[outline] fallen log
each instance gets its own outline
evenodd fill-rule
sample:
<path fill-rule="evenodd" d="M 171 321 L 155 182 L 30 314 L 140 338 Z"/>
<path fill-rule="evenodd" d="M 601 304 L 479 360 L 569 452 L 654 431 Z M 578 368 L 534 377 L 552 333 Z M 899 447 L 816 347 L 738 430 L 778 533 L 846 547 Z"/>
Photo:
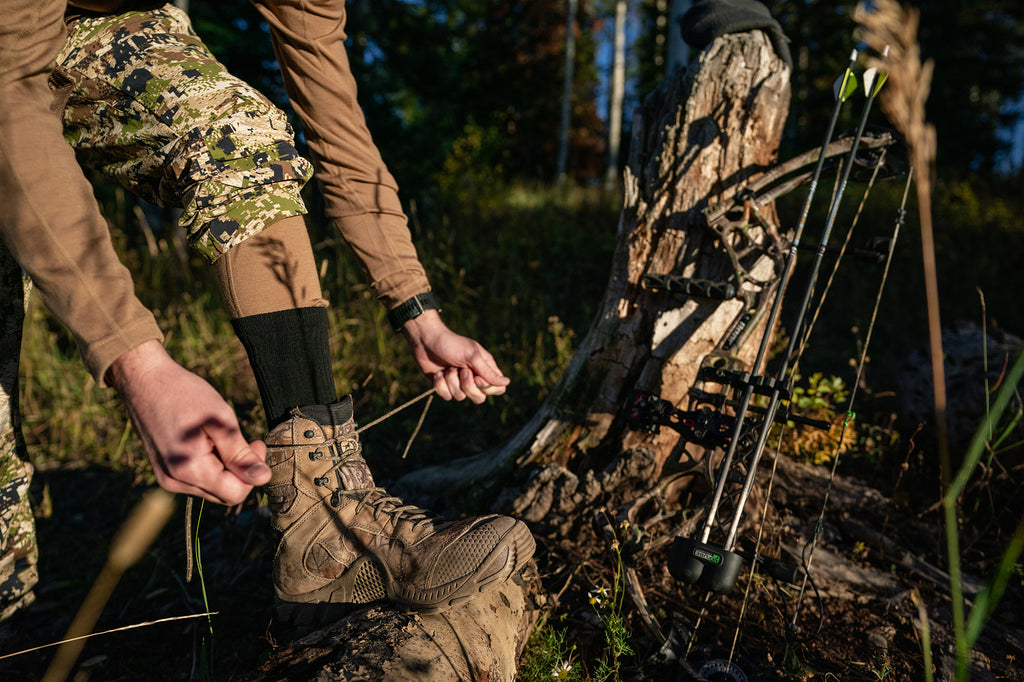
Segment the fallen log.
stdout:
<path fill-rule="evenodd" d="M 536 570 L 528 567 L 511 581 L 469 602 L 438 614 L 423 614 L 383 604 L 359 610 L 332 624 L 309 633 L 274 651 L 271 657 L 250 679 L 254 682 L 313 680 L 320 682 L 363 681 L 430 682 L 510 682 L 516 679 L 517 663 L 538 611 L 534 596 L 537 592 Z"/>

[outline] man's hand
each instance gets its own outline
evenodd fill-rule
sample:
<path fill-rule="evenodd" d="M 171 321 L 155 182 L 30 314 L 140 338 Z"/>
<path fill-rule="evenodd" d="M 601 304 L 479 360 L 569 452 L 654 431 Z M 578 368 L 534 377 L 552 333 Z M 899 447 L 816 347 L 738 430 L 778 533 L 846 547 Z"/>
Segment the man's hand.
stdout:
<path fill-rule="evenodd" d="M 246 442 L 242 435 L 234 412 L 213 387 L 172 360 L 157 340 L 144 343 L 119 357 L 110 369 L 109 378 L 124 400 L 129 415 L 144 444 L 159 484 L 168 491 L 200 496 L 208 500 L 227 505 L 243 502 L 253 487 L 269 481 L 270 471 L 265 462 L 266 447 L 262 441 Z"/>
<path fill-rule="evenodd" d="M 503 394 L 510 380 L 502 374 L 492 355 L 477 342 L 453 332 L 444 324 L 436 310 L 429 310 L 403 324 L 402 331 L 410 346 L 413 355 L 423 372 L 433 378 L 438 395 L 445 400 L 462 400 L 468 398 L 478 404 L 484 402 L 487 396 Z"/>

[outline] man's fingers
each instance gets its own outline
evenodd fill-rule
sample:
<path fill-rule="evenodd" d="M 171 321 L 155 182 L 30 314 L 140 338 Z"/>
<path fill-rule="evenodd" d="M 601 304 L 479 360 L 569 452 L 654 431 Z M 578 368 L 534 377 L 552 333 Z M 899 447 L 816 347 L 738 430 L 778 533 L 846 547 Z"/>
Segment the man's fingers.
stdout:
<path fill-rule="evenodd" d="M 438 396 L 447 401 L 452 400 L 461 401 L 467 397 L 460 381 L 460 371 L 452 366 L 447 369 L 437 372 L 433 375 L 435 387 Z"/>
<path fill-rule="evenodd" d="M 236 505 L 245 501 L 254 486 L 246 485 L 233 474 L 222 469 L 219 473 L 205 476 L 204 480 L 208 483 L 205 488 L 197 486 L 174 477 L 174 474 L 158 472 L 157 477 L 158 484 L 167 491 L 200 497 L 212 502 L 228 506 Z"/>
<path fill-rule="evenodd" d="M 507 386 L 511 382 L 508 378 L 504 376 L 494 359 L 492 355 L 481 347 L 469 363 L 469 367 L 475 375 L 482 379 L 490 386 Z"/>
<path fill-rule="evenodd" d="M 171 491 L 197 495 L 211 501 L 227 505 L 241 504 L 246 499 L 254 486 L 264 484 L 269 481 L 271 473 L 265 462 L 266 447 L 262 441 L 246 442 L 237 428 L 232 425 L 213 423 L 203 426 L 203 451 L 179 458 L 165 457 L 166 472 L 171 481 L 159 481 L 162 487 Z"/>
<path fill-rule="evenodd" d="M 477 404 L 481 404 L 485 401 L 487 396 L 480 385 L 481 379 L 474 375 L 473 371 L 469 369 L 461 369 L 459 373 L 460 386 L 466 396 L 473 402 Z"/>
<path fill-rule="evenodd" d="M 498 386 L 489 384 L 481 385 L 477 384 L 483 394 L 487 396 L 496 396 L 503 395 L 506 391 L 507 385 Z"/>
<path fill-rule="evenodd" d="M 460 378 L 461 372 L 455 368 L 450 368 L 445 371 L 445 380 L 452 398 L 457 401 L 463 400 L 467 397 L 462 385 Z"/>
<path fill-rule="evenodd" d="M 445 372 L 443 371 L 438 371 L 433 374 L 434 385 L 438 396 L 447 401 L 451 400 L 453 396 L 448 386 L 445 376 Z"/>
<path fill-rule="evenodd" d="M 255 486 L 267 484 L 271 477 L 271 471 L 266 462 L 266 445 L 261 441 L 254 441 L 247 444 L 234 455 L 225 459 L 222 454 L 226 468 L 248 484 Z"/>
<path fill-rule="evenodd" d="M 471 369 L 451 367 L 433 374 L 434 383 L 438 396 L 447 401 L 452 400 L 460 401 L 468 398 L 473 402 L 479 404 L 485 402 L 487 397 L 501 395 L 505 393 L 508 380 L 498 385 L 492 385 L 483 378 L 475 374 Z"/>

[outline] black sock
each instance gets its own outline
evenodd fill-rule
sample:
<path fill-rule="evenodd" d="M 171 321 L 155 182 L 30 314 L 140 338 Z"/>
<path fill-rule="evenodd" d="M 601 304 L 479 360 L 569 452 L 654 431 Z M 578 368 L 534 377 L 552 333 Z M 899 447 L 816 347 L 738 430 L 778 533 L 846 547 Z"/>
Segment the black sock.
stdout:
<path fill-rule="evenodd" d="M 232 325 L 250 360 L 263 403 L 270 429 L 285 419 L 291 409 L 301 406 L 330 404 L 338 401 L 328 343 L 327 309 L 320 307 L 308 307 L 248 316 L 232 320 Z"/>
<path fill-rule="evenodd" d="M 350 395 L 346 395 L 336 402 L 329 404 L 318 404 L 303 406 L 301 413 L 304 417 L 310 418 L 323 426 L 339 426 L 354 418 L 352 399 Z"/>

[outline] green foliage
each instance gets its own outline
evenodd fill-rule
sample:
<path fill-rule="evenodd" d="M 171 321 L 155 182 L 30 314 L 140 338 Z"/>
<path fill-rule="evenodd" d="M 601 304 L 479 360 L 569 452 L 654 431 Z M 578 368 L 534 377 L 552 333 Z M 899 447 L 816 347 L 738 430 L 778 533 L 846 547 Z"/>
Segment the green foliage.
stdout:
<path fill-rule="evenodd" d="M 435 176 L 437 186 L 446 203 L 454 206 L 472 204 L 479 197 L 495 196 L 503 185 L 504 168 L 503 163 L 505 152 L 499 131 L 495 128 L 483 128 L 473 123 L 467 123 L 461 136 L 453 141 L 450 152 Z"/>
<path fill-rule="evenodd" d="M 792 458 L 814 464 L 824 464 L 831 461 L 837 453 L 845 452 L 858 438 L 851 419 L 844 424 L 843 410 L 850 394 L 843 379 L 836 376 L 827 377 L 819 371 L 808 378 L 805 384 L 801 384 L 801 377 L 795 376 L 791 405 L 799 416 L 828 422 L 832 425 L 827 431 L 806 425 L 798 425 L 791 421 L 787 423 L 788 436 L 781 443 L 781 450 Z M 843 441 L 842 445 L 836 448 L 840 437 Z"/>
<path fill-rule="evenodd" d="M 557 680 L 576 682 L 583 680 L 580 662 L 573 661 L 577 645 L 566 643 L 567 630 L 564 626 L 556 625 L 543 618 L 534 628 L 527 641 L 517 679 L 523 682 L 535 682 Z"/>
<path fill-rule="evenodd" d="M 635 653 L 630 642 L 632 635 L 623 614 L 625 600 L 624 569 L 620 543 L 616 541 L 613 545 L 615 564 L 610 586 L 596 585 L 588 593 L 588 602 L 600 625 L 603 644 L 597 651 L 591 650 L 587 645 L 567 644 L 568 628 L 552 626 L 547 620 L 543 620 L 535 627 L 525 648 L 518 678 L 525 681 L 546 679 L 584 680 L 598 682 L 623 679 L 623 663 Z M 576 656 L 583 656 L 585 660 L 572 661 Z"/>
<path fill-rule="evenodd" d="M 590 592 L 590 603 L 604 629 L 604 649 L 597 661 L 594 677 L 598 682 L 621 679 L 623 659 L 634 654 L 630 644 L 631 634 L 623 617 L 623 607 L 625 599 L 624 569 L 621 543 L 617 540 L 612 544 L 615 555 L 615 569 L 613 573 L 611 589 L 601 586 Z M 624 524 L 621 530 L 627 530 Z"/>
<path fill-rule="evenodd" d="M 517 179 L 548 179 L 554 175 L 558 138 L 566 20 L 565 3 L 554 0 L 495 3 L 482 0 L 433 0 L 421 3 L 356 3 L 349 6 L 350 58 L 369 126 L 407 196 L 421 200 L 433 190 L 432 179 L 448 159 L 463 160 L 466 133 L 470 126 L 486 132 L 504 174 Z M 603 128 L 596 112 L 595 94 L 597 77 L 594 59 L 595 44 L 587 2 L 580 3 L 573 111 L 573 173 L 596 178 L 600 171 Z"/>
<path fill-rule="evenodd" d="M 970 674 L 970 656 L 985 626 L 991 619 L 999 602 L 1003 597 L 1018 561 L 1024 551 L 1024 519 L 1020 520 L 1009 542 L 1003 550 L 996 571 L 987 584 L 975 596 L 969 610 L 965 614 L 965 605 L 962 582 L 962 560 L 960 547 L 959 514 L 961 499 L 969 480 L 976 470 L 986 450 L 991 450 L 993 439 L 999 440 L 1004 436 L 999 427 L 1024 377 L 1024 351 L 1021 351 L 1010 369 L 984 421 L 978 429 L 955 476 L 944 492 L 942 503 L 945 519 L 946 543 L 950 566 L 949 571 L 954 633 L 956 644 L 956 662 L 954 678 L 959 681 L 968 679 Z"/>
<path fill-rule="evenodd" d="M 215 659 L 213 651 L 214 641 L 214 630 L 206 584 L 202 560 L 201 545 L 199 530 L 206 501 L 201 499 L 199 503 L 199 509 L 196 517 L 193 541 L 195 566 L 199 579 L 203 605 L 207 614 L 206 618 L 207 628 L 202 634 L 202 642 L 200 656 L 200 677 L 203 682 L 214 681 L 214 663 Z M 187 532 L 193 532 L 190 527 Z"/>
<path fill-rule="evenodd" d="M 823 413 L 831 413 L 835 407 L 846 402 L 849 394 L 844 381 L 836 376 L 826 377 L 820 372 L 815 372 L 807 381 L 807 386 L 796 385 L 792 392 L 792 400 L 803 416 L 808 416 L 806 412 Z M 799 382 L 800 377 L 796 377 L 794 381 Z"/>

